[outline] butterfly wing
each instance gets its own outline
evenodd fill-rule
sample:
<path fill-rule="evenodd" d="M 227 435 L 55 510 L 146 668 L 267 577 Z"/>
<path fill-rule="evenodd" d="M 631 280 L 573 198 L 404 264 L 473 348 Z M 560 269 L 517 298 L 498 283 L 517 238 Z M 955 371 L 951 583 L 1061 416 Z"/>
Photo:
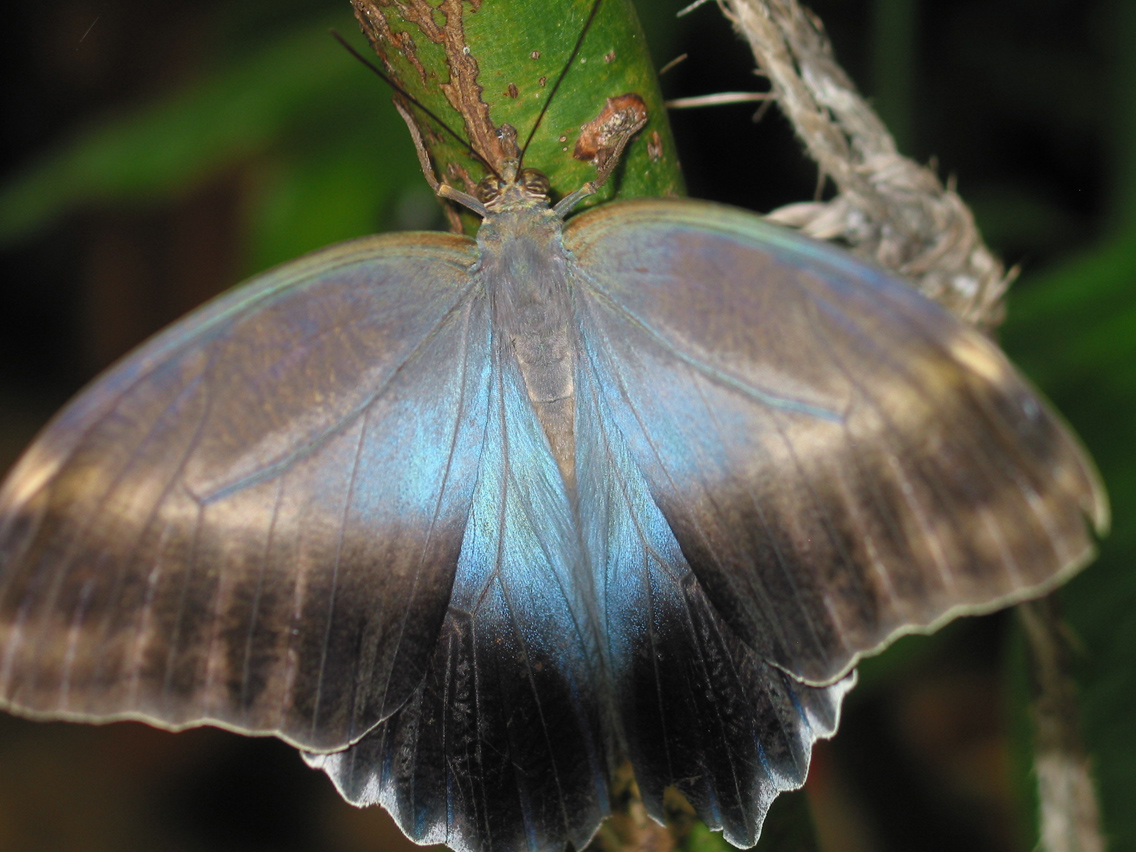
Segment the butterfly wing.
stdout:
<path fill-rule="evenodd" d="M 835 733 L 842 697 L 854 682 L 854 674 L 828 687 L 809 687 L 796 682 L 742 643 L 708 598 L 654 496 L 616 409 L 624 405 L 609 393 L 614 376 L 604 339 L 585 333 L 583 361 L 577 375 L 577 437 L 581 524 L 593 566 L 618 726 L 646 808 L 657 820 L 665 819 L 664 792 L 671 784 L 682 792 L 704 822 L 738 847 L 755 845 L 767 810 L 778 793 L 803 785 L 814 740 Z M 655 392 L 664 394 L 672 378 L 659 374 Z M 585 332 L 597 328 L 585 320 Z"/>
<path fill-rule="evenodd" d="M 207 722 L 253 733 L 273 733 L 309 749 L 342 748 L 405 703 L 421 683 L 442 627 L 469 509 L 488 396 L 488 317 L 467 273 L 476 256 L 471 240 L 429 234 L 370 238 L 317 253 L 226 294 L 148 343 L 94 383 L 52 422 L 15 467 L 0 495 L 0 706 L 30 715 L 96 721 L 131 717 L 174 728 Z"/>
<path fill-rule="evenodd" d="M 753 217 L 704 205 L 649 203 L 601 208 L 572 222 L 564 238 L 577 259 L 576 495 L 565 486 L 512 358 L 494 334 L 468 242 L 438 235 L 368 240 L 291 265 L 219 301 L 142 349 L 67 408 L 26 455 L 0 497 L 0 695 L 6 707 L 57 718 L 143 718 L 171 727 L 210 722 L 280 736 L 304 748 L 354 803 L 383 802 L 411 837 L 464 850 L 547 849 L 586 842 L 605 813 L 613 741 L 623 737 L 651 813 L 661 817 L 663 788 L 674 783 L 735 844 L 752 845 L 773 795 L 802 783 L 812 741 L 833 732 L 853 661 L 897 633 L 1038 592 L 1083 561 L 1091 547 L 1082 511 L 1104 524 L 1106 508 L 1089 463 L 1060 425 L 992 348 L 897 283 L 843 255 L 756 225 Z"/>
<path fill-rule="evenodd" d="M 578 312 L 589 365 L 579 380 L 579 404 L 599 427 L 579 426 L 581 495 L 609 494 L 595 521 L 582 523 L 603 543 L 593 545 L 620 728 L 649 812 L 661 819 L 665 786 L 677 785 L 703 819 L 738 847 L 754 844 L 773 797 L 804 782 L 812 742 L 834 732 L 854 661 L 905 631 L 930 628 L 959 613 L 985 611 L 1045 590 L 1085 562 L 1092 550 L 1085 514 L 1103 528 L 1108 512 L 1092 466 L 1071 436 L 995 348 L 895 279 L 834 249 L 764 225 L 751 214 L 695 202 L 644 201 L 602 207 L 569 222 L 564 237 L 580 280 Z"/>
<path fill-rule="evenodd" d="M 567 841 L 582 850 L 608 811 L 609 743 L 606 684 L 591 567 L 581 541 L 572 503 L 544 432 L 530 402 L 507 336 L 497 330 L 488 421 L 471 512 L 442 634 L 426 680 L 407 704 L 350 748 L 337 753 L 307 756 L 310 764 L 326 770 L 346 799 L 360 805 L 382 803 L 407 835 L 419 843 L 444 843 L 458 852 L 546 852 L 563 849 Z"/>
<path fill-rule="evenodd" d="M 1090 462 L 1067 429 L 994 346 L 895 279 L 843 252 L 762 223 L 752 214 L 707 204 L 658 200 L 606 206 L 569 222 L 564 240 L 586 274 L 588 321 L 604 396 L 651 493 L 712 606 L 747 649 L 805 684 L 826 685 L 843 676 L 859 658 L 904 632 L 929 629 L 958 614 L 988 611 L 1046 591 L 1084 564 L 1094 551 L 1086 516 L 1102 530 L 1107 524 L 1107 501 Z"/>

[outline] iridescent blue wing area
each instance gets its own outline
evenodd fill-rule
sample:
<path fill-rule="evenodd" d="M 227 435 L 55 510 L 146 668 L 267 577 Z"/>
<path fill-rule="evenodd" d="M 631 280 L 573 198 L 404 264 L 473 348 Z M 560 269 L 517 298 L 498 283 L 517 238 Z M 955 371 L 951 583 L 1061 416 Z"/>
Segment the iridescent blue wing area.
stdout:
<path fill-rule="evenodd" d="M 360 804 L 383 803 L 409 837 L 421 843 L 444 843 L 456 850 L 554 850 L 570 841 L 582 849 L 608 811 L 609 746 L 604 709 L 606 674 L 597 627 L 599 622 L 591 567 L 581 542 L 573 504 L 528 397 L 509 340 L 499 339 L 495 347 L 488 421 L 468 528 L 441 637 L 427 680 L 404 707 L 347 751 L 328 755 L 308 755 L 308 762 L 327 771 L 347 800 Z"/>
<path fill-rule="evenodd" d="M 51 423 L 13 470 L 0 499 L 0 706 L 30 715 L 91 721 L 134 718 L 173 728 L 208 723 L 253 733 L 272 733 L 308 749 L 342 748 L 406 702 L 420 687 L 442 630 L 470 507 L 489 400 L 489 323 L 484 295 L 474 292 L 467 270 L 476 258 L 472 241 L 437 233 L 364 239 L 293 262 L 213 302 L 147 344 L 93 384 Z"/>
<path fill-rule="evenodd" d="M 586 278 L 582 312 L 601 393 L 633 461 L 713 609 L 746 648 L 800 682 L 823 686 L 843 676 L 860 656 L 881 647 L 900 633 L 931 629 L 955 615 L 988 611 L 1050 589 L 1084 564 L 1094 550 L 1088 520 L 1103 530 L 1109 511 L 1094 469 L 1070 432 L 994 346 L 903 284 L 845 253 L 764 224 L 751 214 L 701 203 L 653 201 L 606 205 L 569 222 L 564 239 Z"/>

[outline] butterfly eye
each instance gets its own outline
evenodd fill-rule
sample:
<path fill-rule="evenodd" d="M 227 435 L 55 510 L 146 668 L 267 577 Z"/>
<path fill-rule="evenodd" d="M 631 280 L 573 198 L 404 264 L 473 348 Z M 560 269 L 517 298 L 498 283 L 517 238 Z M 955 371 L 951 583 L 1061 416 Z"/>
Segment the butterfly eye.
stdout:
<path fill-rule="evenodd" d="M 494 175 L 489 175 L 482 179 L 477 186 L 476 197 L 484 204 L 488 204 L 499 196 L 504 185 L 502 179 Z"/>
<path fill-rule="evenodd" d="M 526 196 L 533 198 L 547 199 L 550 191 L 550 183 L 548 177 L 542 172 L 536 169 L 524 168 L 521 173 L 519 182 L 523 189 Z"/>

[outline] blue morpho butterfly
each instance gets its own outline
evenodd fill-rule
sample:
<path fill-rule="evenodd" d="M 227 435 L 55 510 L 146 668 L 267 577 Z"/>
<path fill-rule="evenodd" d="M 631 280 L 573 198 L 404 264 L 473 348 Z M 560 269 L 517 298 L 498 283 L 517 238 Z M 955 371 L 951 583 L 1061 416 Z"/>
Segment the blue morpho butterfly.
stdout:
<path fill-rule="evenodd" d="M 833 734 L 855 662 L 897 636 L 1046 592 L 1086 562 L 1094 549 L 1085 516 L 1103 530 L 1108 508 L 1093 467 L 1071 434 L 993 345 L 885 272 L 834 248 L 767 225 L 749 212 L 688 200 L 630 200 L 566 218 L 591 185 L 550 207 L 545 176 L 506 158 L 473 196 L 438 188 L 485 218 L 476 239 L 438 233 L 380 235 L 326 249 L 259 277 L 191 314 L 103 375 L 55 418 L 18 463 L 0 492 L 0 707 L 32 717 L 92 721 L 138 719 L 171 729 L 206 724 L 288 740 L 357 804 L 382 803 L 412 839 L 481 852 L 582 848 L 607 813 L 613 765 L 629 757 L 649 813 L 662 817 L 664 787 L 676 785 L 704 821 L 737 846 L 753 845 L 772 798 L 803 783 L 813 741 Z"/>

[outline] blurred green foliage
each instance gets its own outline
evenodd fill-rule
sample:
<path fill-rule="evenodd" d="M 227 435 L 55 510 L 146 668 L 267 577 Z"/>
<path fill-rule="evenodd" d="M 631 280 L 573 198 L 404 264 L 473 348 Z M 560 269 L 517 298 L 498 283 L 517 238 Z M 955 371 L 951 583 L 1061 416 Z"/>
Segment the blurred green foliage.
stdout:
<path fill-rule="evenodd" d="M 333 28 L 352 33 L 359 29 L 348 9 L 338 15 L 304 20 L 270 38 L 245 45 L 234 56 L 158 98 L 78 128 L 47 151 L 19 166 L 0 192 L 0 248 L 54 226 L 63 217 L 75 211 L 114 205 L 145 209 L 184 196 L 229 169 L 246 168 L 250 185 L 245 206 L 246 275 L 338 240 L 373 232 L 377 226 L 397 227 L 407 218 L 429 224 L 429 214 L 399 211 L 397 197 L 418 167 L 403 124 L 372 77 L 363 72 L 327 34 Z"/>
<path fill-rule="evenodd" d="M 193 212 L 195 200 L 222 185 L 233 224 L 233 253 L 202 245 L 196 250 L 219 255 L 207 292 L 327 243 L 391 228 L 441 227 L 438 208 L 422 180 L 405 130 L 381 86 L 326 36 L 332 26 L 364 46 L 345 2 L 214 2 L 165 18 L 138 1 L 102 7 L 75 1 L 23 12 L 4 37 L 11 42 L 5 173 L 0 183 L 0 247 L 5 251 L 0 315 L 0 425 L 5 453 L 28 438 L 25 412 L 43 395 L 59 402 L 106 360 L 86 340 L 114 318 L 98 311 L 100 282 L 152 257 Z M 1075 640 L 1084 729 L 1099 775 L 1106 828 L 1114 850 L 1136 850 L 1136 589 L 1136 93 L 1136 4 L 1123 0 L 1071 4 L 1054 0 L 819 0 L 811 6 L 826 23 L 841 60 L 900 132 L 907 151 L 921 160 L 937 156 L 944 174 L 956 176 L 992 246 L 1023 271 L 1011 294 L 1003 341 L 1008 351 L 1064 412 L 1097 459 L 1112 499 L 1115 524 L 1098 561 L 1059 593 Z M 970 620 L 929 638 L 910 638 L 865 666 L 830 757 L 872 849 L 1033 848 L 1027 804 L 1001 846 L 967 822 L 967 793 L 955 794 L 934 768 L 903 756 L 904 733 L 887 732 L 929 672 L 993 672 L 1001 686 L 984 697 L 988 704 L 1007 696 L 1007 727 L 1024 725 L 1022 655 L 1007 651 L 1007 621 Z M 815 176 L 782 120 L 772 116 L 754 127 L 744 107 L 676 116 L 676 135 L 693 194 L 764 209 L 813 195 Z M 710 6 L 677 21 L 678 0 L 639 3 L 657 67 L 686 50 L 691 57 L 662 80 L 672 97 L 755 86 L 744 52 Z M 185 843 L 184 849 L 319 848 L 368 848 L 334 832 L 316 839 L 280 831 L 271 842 L 237 835 Z M 19 750 L 4 734 L 25 723 L 0 719 L 0 775 Z M 125 346 L 172 317 L 159 313 L 122 333 Z M 21 817 L 4 792 L 19 795 L 0 783 L 0 824 Z M 143 246 L 114 255 L 124 266 L 102 266 L 107 243 Z M 1031 790 L 1028 761 L 1018 760 L 1012 791 Z M 956 803 L 954 811 L 920 800 L 919 784 Z M 168 278 L 152 275 L 155 291 L 171 286 Z M 100 849 L 144 848 L 107 841 Z"/>

